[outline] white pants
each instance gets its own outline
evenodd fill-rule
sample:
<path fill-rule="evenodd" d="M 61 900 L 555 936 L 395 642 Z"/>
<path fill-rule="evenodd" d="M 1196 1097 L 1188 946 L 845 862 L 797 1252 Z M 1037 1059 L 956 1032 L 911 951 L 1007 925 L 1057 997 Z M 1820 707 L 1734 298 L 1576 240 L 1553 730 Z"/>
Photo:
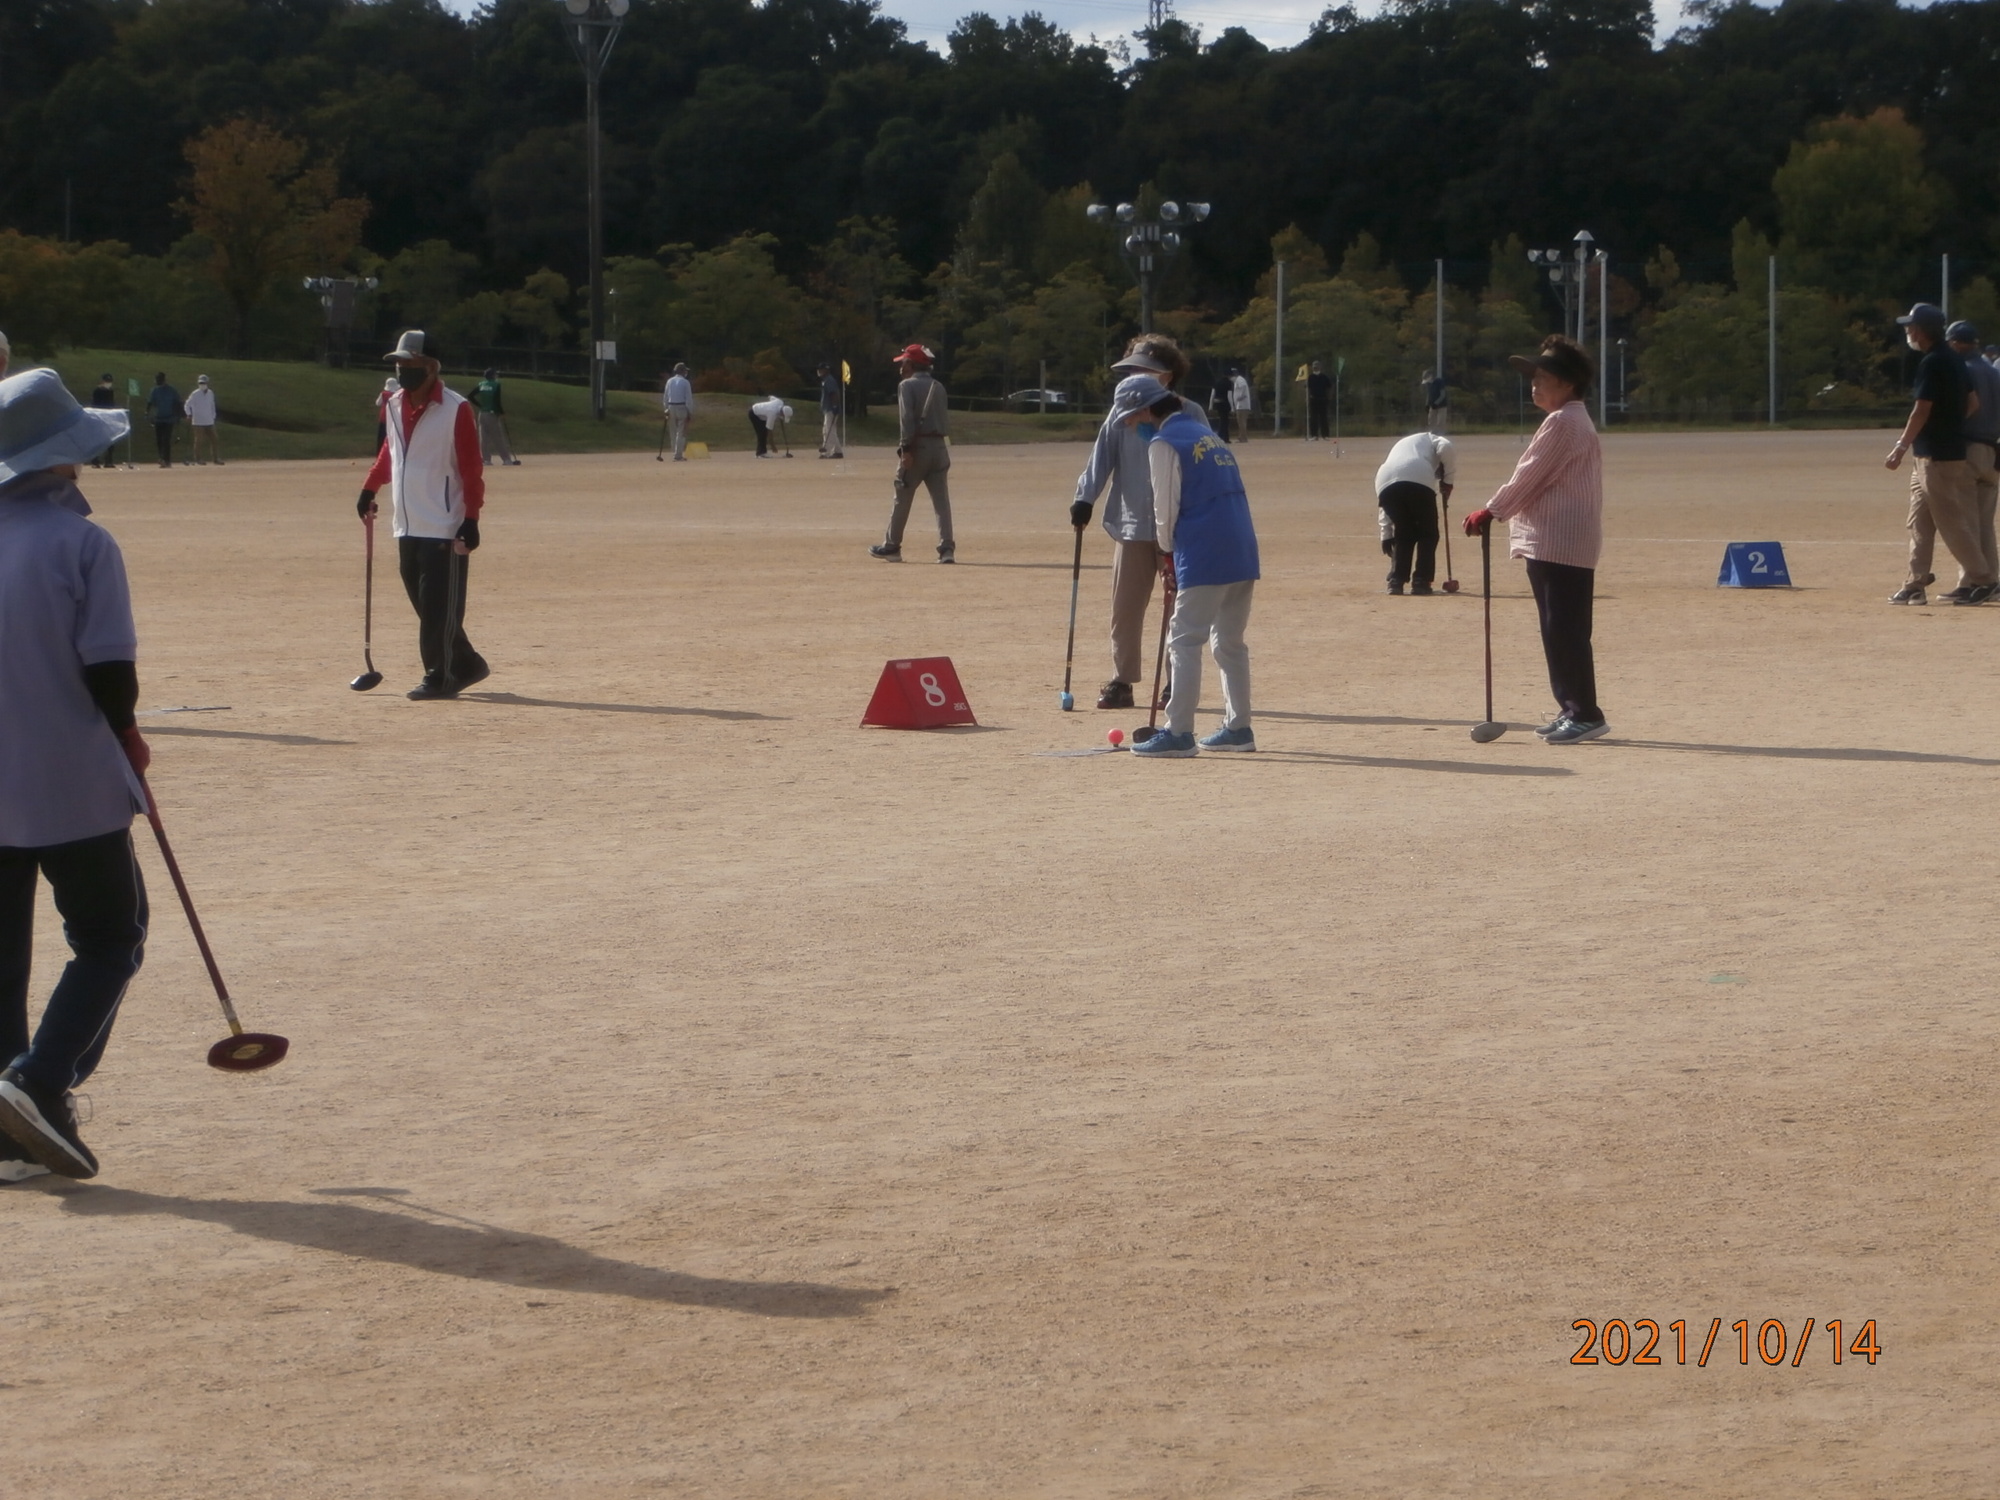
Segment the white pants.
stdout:
<path fill-rule="evenodd" d="M 1201 693 L 1201 652 L 1204 641 L 1209 644 L 1220 675 L 1224 699 L 1224 727 L 1230 729 L 1249 727 L 1251 712 L 1249 653 L 1243 637 L 1250 613 L 1254 580 L 1192 587 L 1179 591 L 1169 631 L 1172 693 L 1168 706 L 1166 728 L 1176 734 L 1192 732 Z"/>

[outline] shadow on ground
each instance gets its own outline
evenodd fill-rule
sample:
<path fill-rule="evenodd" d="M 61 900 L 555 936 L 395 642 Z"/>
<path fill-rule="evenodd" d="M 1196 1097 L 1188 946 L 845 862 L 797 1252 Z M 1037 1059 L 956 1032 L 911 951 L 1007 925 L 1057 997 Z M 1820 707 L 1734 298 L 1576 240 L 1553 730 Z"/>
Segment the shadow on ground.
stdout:
<path fill-rule="evenodd" d="M 1952 754 L 1862 748 L 1751 746 L 1610 739 L 1605 746 L 1784 759 L 1966 765 L 1981 767 L 2000 767 L 2000 760 Z"/>
<path fill-rule="evenodd" d="M 731 721 L 785 721 L 783 716 L 774 716 L 748 711 L 680 706 L 591 703 L 539 699 L 508 693 L 461 693 L 461 699 L 505 706 L 529 706 L 584 711 L 674 716 L 692 716 Z"/>
<path fill-rule="evenodd" d="M 252 1237 L 435 1273 L 534 1289 L 600 1294 L 691 1306 L 713 1307 L 762 1316 L 812 1318 L 853 1316 L 895 1293 L 893 1288 L 852 1288 L 802 1282 L 756 1282 L 702 1277 L 610 1259 L 546 1236 L 507 1230 L 411 1204 L 409 1212 L 388 1211 L 345 1202 L 309 1203 L 176 1197 L 112 1187 L 82 1186 L 62 1190 L 64 1211 L 84 1216 L 165 1215 L 222 1226 Z M 320 1189 L 331 1196 L 398 1197 L 395 1189 Z"/>
<path fill-rule="evenodd" d="M 154 724 L 143 727 L 142 733 L 148 739 L 158 736 L 216 738 L 265 742 L 287 745 L 312 746 L 351 746 L 353 741 L 328 739 L 305 735 L 235 731 Z"/>
<path fill-rule="evenodd" d="M 1244 762 L 1316 762 L 1363 767 L 1474 775 L 1528 777 L 1564 777 L 1576 774 L 1570 767 L 1451 761 L 1446 760 L 1367 756 L 1322 752 L 1260 749 L 1256 754 L 1234 757 Z"/>

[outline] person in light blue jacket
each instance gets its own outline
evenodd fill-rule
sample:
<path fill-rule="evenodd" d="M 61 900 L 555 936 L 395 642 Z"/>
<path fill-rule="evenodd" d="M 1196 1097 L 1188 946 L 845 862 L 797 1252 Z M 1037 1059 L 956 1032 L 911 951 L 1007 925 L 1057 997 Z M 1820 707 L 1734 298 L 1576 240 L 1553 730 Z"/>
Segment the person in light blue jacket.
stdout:
<path fill-rule="evenodd" d="M 1103 527 L 1117 545 L 1114 555 L 1110 639 L 1113 672 L 1096 701 L 1099 709 L 1134 708 L 1133 686 L 1141 679 L 1145 629 L 1159 558 L 1154 531 L 1153 498 L 1146 457 L 1147 436 L 1121 418 L 1107 417 L 1098 434 L 1069 512 L 1071 525 L 1080 528 L 1090 523 L 1097 498 L 1105 498 Z M 1173 340 L 1161 335 L 1141 335 L 1111 369 L 1123 378 L 1119 390 L 1134 377 L 1144 376 L 1172 388 L 1186 375 L 1190 364 Z M 1182 399 L 1182 410 L 1205 429 L 1209 421 L 1198 403 Z"/>

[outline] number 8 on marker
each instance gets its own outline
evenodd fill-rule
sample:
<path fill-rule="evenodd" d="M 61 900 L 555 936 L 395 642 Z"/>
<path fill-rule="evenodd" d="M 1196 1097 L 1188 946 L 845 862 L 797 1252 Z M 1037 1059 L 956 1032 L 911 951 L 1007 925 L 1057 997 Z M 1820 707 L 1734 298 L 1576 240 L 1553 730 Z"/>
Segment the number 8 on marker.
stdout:
<path fill-rule="evenodd" d="M 940 686 L 934 673 L 926 672 L 919 677 L 919 685 L 923 688 L 926 700 L 933 708 L 946 704 L 947 696 Z"/>

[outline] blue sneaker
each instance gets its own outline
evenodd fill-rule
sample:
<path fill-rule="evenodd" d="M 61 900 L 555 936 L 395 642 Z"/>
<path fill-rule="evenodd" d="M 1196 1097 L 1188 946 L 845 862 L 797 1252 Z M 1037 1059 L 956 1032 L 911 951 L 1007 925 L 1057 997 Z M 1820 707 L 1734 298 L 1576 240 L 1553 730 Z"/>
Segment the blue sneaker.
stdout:
<path fill-rule="evenodd" d="M 1156 758 L 1191 758 L 1199 754 L 1193 732 L 1175 733 L 1162 729 L 1142 742 L 1135 742 L 1130 752 L 1137 756 Z"/>
<path fill-rule="evenodd" d="M 1222 728 L 1198 741 L 1199 748 L 1204 751 L 1231 752 L 1253 752 L 1257 749 L 1252 729 L 1245 726 L 1237 729 Z"/>

